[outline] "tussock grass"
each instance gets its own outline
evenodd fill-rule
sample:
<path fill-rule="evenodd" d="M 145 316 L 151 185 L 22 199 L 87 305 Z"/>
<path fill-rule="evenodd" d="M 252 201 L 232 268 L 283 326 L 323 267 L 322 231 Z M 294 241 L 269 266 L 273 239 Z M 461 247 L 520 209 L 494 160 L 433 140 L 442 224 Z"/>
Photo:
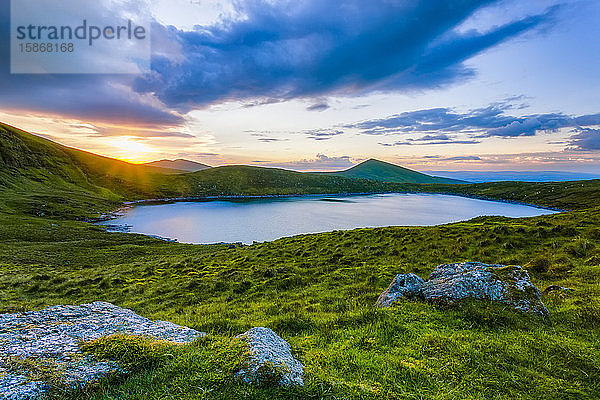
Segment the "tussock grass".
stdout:
<path fill-rule="evenodd" d="M 595 398 L 599 396 L 600 352 L 598 329 L 600 322 L 600 267 L 597 246 L 600 213 L 597 209 L 524 219 L 489 217 L 438 227 L 390 227 L 307 235 L 232 249 L 225 246 L 198 246 L 166 243 L 136 235 L 107 233 L 83 223 L 22 217 L 19 221 L 19 232 L 15 235 L 13 218 L 5 216 L 0 225 L 0 291 L 4 308 L 37 309 L 50 304 L 77 304 L 101 299 L 131 309 L 149 318 L 173 321 L 212 334 L 204 341 L 171 349 L 149 347 L 126 338 L 112 338 L 113 347 L 89 348 L 100 356 L 121 351 L 130 358 L 119 358 L 124 365 L 143 365 L 128 378 L 105 381 L 91 391 L 78 393 L 76 398 L 160 399 L 343 398 L 353 399 L 398 398 L 478 399 L 499 398 L 547 399 Z M 551 284 L 572 287 L 576 292 L 554 292 L 543 298 L 552 313 L 547 319 L 523 315 L 493 304 L 469 301 L 456 308 L 443 308 L 416 301 L 405 301 L 389 309 L 376 309 L 373 303 L 398 272 L 414 272 L 426 278 L 436 264 L 471 260 L 529 266 L 534 283 L 542 289 Z M 237 350 L 231 349 L 233 337 L 255 326 L 269 326 L 292 345 L 293 351 L 306 367 L 306 389 L 276 389 L 248 387 L 231 378 Z"/>

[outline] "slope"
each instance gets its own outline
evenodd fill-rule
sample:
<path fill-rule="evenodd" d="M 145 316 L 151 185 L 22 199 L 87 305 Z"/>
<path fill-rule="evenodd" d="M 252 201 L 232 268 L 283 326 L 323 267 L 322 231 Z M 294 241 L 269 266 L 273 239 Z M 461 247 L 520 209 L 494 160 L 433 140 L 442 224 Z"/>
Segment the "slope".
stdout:
<path fill-rule="evenodd" d="M 175 170 L 178 172 L 196 172 L 211 168 L 211 167 L 205 164 L 183 159 L 172 160 L 168 160 L 163 160 L 155 161 L 142 164 L 142 165 L 162 168 Z"/>
<path fill-rule="evenodd" d="M 436 177 L 428 175 L 399 166 L 389 163 L 373 159 L 370 159 L 354 167 L 347 170 L 328 174 L 353 178 L 357 178 L 374 180 L 386 182 L 403 183 L 413 183 L 428 184 L 441 183 L 452 184 L 467 183 L 463 181 L 447 178 Z"/>

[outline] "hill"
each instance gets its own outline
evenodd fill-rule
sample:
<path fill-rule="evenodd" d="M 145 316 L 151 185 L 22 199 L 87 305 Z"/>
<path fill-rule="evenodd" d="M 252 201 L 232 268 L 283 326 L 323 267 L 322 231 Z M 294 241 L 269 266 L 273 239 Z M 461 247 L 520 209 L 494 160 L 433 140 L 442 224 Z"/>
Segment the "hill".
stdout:
<path fill-rule="evenodd" d="M 356 166 L 344 171 L 331 173 L 326 173 L 328 174 L 352 178 L 356 178 L 374 180 L 385 182 L 402 183 L 436 184 L 459 184 L 467 182 L 454 179 L 437 177 L 428 175 L 396 165 L 374 159 L 370 159 Z"/>
<path fill-rule="evenodd" d="M 241 196 L 386 192 L 415 192 L 444 193 L 521 202 L 563 209 L 580 209 L 592 207 L 600 202 L 600 181 L 540 183 L 506 182 L 482 184 L 461 184 L 457 181 L 433 177 L 380 161 L 370 160 L 349 170 L 338 173 L 304 173 L 279 169 L 248 166 L 230 166 L 211 168 L 191 173 L 180 173 L 176 170 L 129 163 L 61 145 L 10 126 L 0 123 L 0 211 L 24 212 L 30 215 L 49 215 L 73 218 L 84 218 L 98 215 L 116 208 L 124 200 L 214 196 Z M 395 181 L 419 180 L 419 183 L 391 183 Z"/>
<path fill-rule="evenodd" d="M 74 216 L 84 214 L 89 215 L 103 212 L 115 208 L 115 205 L 127 198 L 142 198 L 156 194 L 159 189 L 168 185 L 168 175 L 173 174 L 173 170 L 141 165 L 137 165 L 65 146 L 5 124 L 0 123 L 0 190 L 1 194 L 0 209 L 22 211 L 36 215 L 67 215 Z"/>
<path fill-rule="evenodd" d="M 133 164 L 68 147 L 4 124 L 0 125 L 0 210 L 24 212 L 28 214 L 77 217 L 94 215 L 114 209 L 118 203 L 127 200 L 182 197 L 258 195 L 275 195 L 371 192 L 392 191 L 391 187 L 385 183 L 319 174 L 303 173 L 279 169 L 244 166 L 230 166 L 206 169 L 198 172 L 186 173 L 173 169 L 141 164 Z"/>
<path fill-rule="evenodd" d="M 196 172 L 211 168 L 211 167 L 205 164 L 183 159 L 172 160 L 168 160 L 163 160 L 155 161 L 142 164 L 147 166 L 156 167 L 175 170 L 179 172 Z"/>
<path fill-rule="evenodd" d="M 375 192 L 390 191 L 394 190 L 391 186 L 382 182 L 377 182 L 361 179 L 356 179 L 332 175 L 298 172 L 281 169 L 239 165 L 212 168 L 198 172 L 173 177 L 175 182 L 174 186 L 180 188 L 182 195 L 189 196 L 222 196 L 247 195 L 252 196 L 265 195 L 322 194 Z"/>

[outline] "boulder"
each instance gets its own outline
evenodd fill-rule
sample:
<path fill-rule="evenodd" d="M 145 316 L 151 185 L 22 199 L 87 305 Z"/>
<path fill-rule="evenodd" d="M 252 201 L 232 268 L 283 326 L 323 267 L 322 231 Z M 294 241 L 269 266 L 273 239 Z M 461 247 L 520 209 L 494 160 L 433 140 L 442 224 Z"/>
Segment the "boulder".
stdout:
<path fill-rule="evenodd" d="M 93 340 L 115 334 L 140 335 L 182 344 L 191 342 L 205 334 L 186 327 L 163 321 L 152 321 L 138 315 L 132 311 L 102 301 L 78 306 L 67 305 L 50 307 L 39 311 L 0 315 L 0 399 L 22 400 L 37 398 L 44 395 L 51 387 L 47 382 L 36 380 L 35 373 L 31 374 L 27 371 L 15 368 L 15 363 L 20 364 L 24 359 L 52 366 L 60 376 L 61 383 L 67 387 L 82 387 L 108 374 L 121 371 L 114 362 L 99 362 L 84 354 L 79 347 L 80 342 Z"/>
<path fill-rule="evenodd" d="M 382 307 L 388 307 L 401 298 L 421 298 L 421 288 L 425 282 L 422 278 L 412 273 L 407 274 L 400 274 L 396 276 L 386 291 L 381 294 L 376 303 L 377 306 Z"/>
<path fill-rule="evenodd" d="M 414 274 L 402 274 L 396 276 L 388 289 L 381 294 L 376 304 L 381 307 L 389 307 L 395 302 L 403 298 L 418 298 L 438 304 L 452 305 L 469 298 L 503 303 L 519 311 L 541 315 L 547 315 L 548 311 L 541 300 L 541 291 L 533 285 L 526 270 L 519 266 L 510 266 L 486 264 L 474 262 L 459 263 L 439 265 L 431 274 L 427 283 Z"/>
<path fill-rule="evenodd" d="M 255 383 L 262 384 L 267 383 L 271 379 L 275 379 L 280 386 L 304 386 L 303 379 L 304 369 L 302 364 L 292 356 L 290 345 L 269 328 L 254 328 L 238 336 L 238 338 L 245 341 L 248 345 L 250 353 L 250 358 L 248 364 L 241 370 L 236 375 L 248 383 Z"/>
<path fill-rule="evenodd" d="M 541 291 L 533 285 L 526 270 L 519 266 L 492 265 L 474 262 L 466 262 L 464 263 L 446 264 L 438 266 L 431 274 L 429 279 L 422 287 L 422 295 L 426 300 L 440 304 L 453 304 L 468 298 L 500 302 L 510 306 L 519 311 L 541 315 L 547 315 L 548 311 L 541 300 Z"/>

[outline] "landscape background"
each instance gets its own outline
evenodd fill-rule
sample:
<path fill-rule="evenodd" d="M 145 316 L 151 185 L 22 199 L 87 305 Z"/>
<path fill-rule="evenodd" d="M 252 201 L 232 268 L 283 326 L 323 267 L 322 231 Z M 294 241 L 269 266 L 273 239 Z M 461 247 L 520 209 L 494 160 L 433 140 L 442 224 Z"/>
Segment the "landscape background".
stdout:
<path fill-rule="evenodd" d="M 116 363 L 126 374 L 112 374 L 81 388 L 69 387 L 52 357 L 22 358 L 0 354 L 0 378 L 15 374 L 48 384 L 50 400 L 328 399 L 487 399 L 600 399 L 600 94 L 597 75 L 600 70 L 600 2 L 593 0 L 462 0 L 458 2 L 379 0 L 132 0 L 83 2 L 76 10 L 57 0 L 51 13 L 33 9 L 30 17 L 50 20 L 75 15 L 106 26 L 138 12 L 151 14 L 151 72 L 141 74 L 10 74 L 11 9 L 20 1 L 0 0 L 0 314 L 18 314 L 57 305 L 106 301 L 153 320 L 170 321 L 208 334 L 187 346 L 121 335 L 78 344 L 89 358 Z M 354 193 L 432 193 L 546 207 L 557 213 L 530 218 L 484 217 L 438 226 L 364 228 L 294 236 L 263 243 L 183 244 L 137 234 L 112 232 L 98 223 L 145 201 L 236 199 L 251 196 L 345 195 Z M 386 309 L 374 304 L 397 274 L 413 273 L 425 279 L 440 264 L 471 261 L 524 267 L 550 313 L 545 317 L 520 313 L 499 302 L 468 300 L 451 307 L 406 298 Z M 282 371 L 270 370 L 265 385 L 249 385 L 234 377 L 248 359 L 236 336 L 254 327 L 269 327 L 289 343 L 293 354 L 305 367 L 304 388 L 272 385 Z M 99 65 L 111 61 L 101 54 L 86 61 Z"/>

